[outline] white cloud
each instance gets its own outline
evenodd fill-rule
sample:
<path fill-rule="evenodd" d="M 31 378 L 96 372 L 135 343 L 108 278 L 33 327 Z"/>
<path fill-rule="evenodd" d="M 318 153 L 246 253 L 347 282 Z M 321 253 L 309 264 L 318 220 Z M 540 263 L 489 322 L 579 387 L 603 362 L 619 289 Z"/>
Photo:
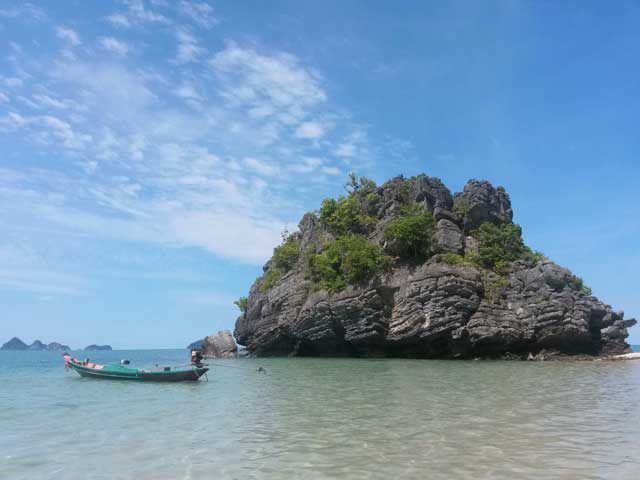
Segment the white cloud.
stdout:
<path fill-rule="evenodd" d="M 198 92 L 194 85 L 186 81 L 176 88 L 174 92 L 177 96 L 186 100 L 191 100 L 199 102 L 203 98 Z"/>
<path fill-rule="evenodd" d="M 203 246 L 214 253 L 226 258 L 238 258 L 249 263 L 260 264 L 271 255 L 273 247 L 278 244 L 284 224 L 274 219 L 257 219 L 246 216 L 246 212 L 235 212 L 231 211 L 221 214 L 202 212 L 193 213 L 185 211 L 183 215 L 174 217 L 170 226 L 175 237 L 183 244 Z"/>
<path fill-rule="evenodd" d="M 9 102 L 9 98 L 5 93 L 1 92 L 0 93 L 0 103 L 7 103 Z"/>
<path fill-rule="evenodd" d="M 231 44 L 212 58 L 210 65 L 220 81 L 222 89 L 221 93 L 228 101 L 250 108 L 254 112 L 274 112 L 272 118 L 282 124 L 289 125 L 297 123 L 305 117 L 309 110 L 326 101 L 326 94 L 321 87 L 319 76 L 312 70 L 301 65 L 297 58 L 291 55 L 282 53 L 273 55 L 260 54 L 254 50 L 239 47 Z"/>
<path fill-rule="evenodd" d="M 77 277 L 70 275 L 53 271 L 42 270 L 10 269 L 4 269 L 0 268 L 0 287 L 12 290 L 39 294 L 54 295 L 71 295 L 75 296 L 84 294 L 83 289 L 84 286 L 82 280 Z"/>
<path fill-rule="evenodd" d="M 68 102 L 54 98 L 46 94 L 33 94 L 33 100 L 42 108 L 47 108 L 64 109 L 68 108 Z"/>
<path fill-rule="evenodd" d="M 7 127 L 18 127 L 28 123 L 28 120 L 23 116 L 18 113 L 14 112 L 9 112 L 4 117 L 0 117 L 0 128 L 3 124 Z"/>
<path fill-rule="evenodd" d="M 5 8 L 0 8 L 0 17 L 11 18 L 18 18 L 26 20 L 41 20 L 47 17 L 42 9 L 29 2 L 25 2 L 19 5 L 15 5 Z"/>
<path fill-rule="evenodd" d="M 335 163 L 336 136 L 363 149 L 367 139 L 353 139 L 348 133 L 356 128 L 328 102 L 321 75 L 293 55 L 229 44 L 203 63 L 205 53 L 193 32 L 183 28 L 164 33 L 197 50 L 183 50 L 179 61 L 194 63 L 187 68 L 173 68 L 167 73 L 144 57 L 131 58 L 126 67 L 119 62 L 91 57 L 91 50 L 75 49 L 75 59 L 42 60 L 41 67 L 30 63 L 29 85 L 34 90 L 24 97 L 43 110 L 34 112 L 19 103 L 0 119 L 0 131 L 31 141 L 57 163 L 55 169 L 46 164 L 41 170 L 24 168 L 21 176 L 0 176 L 0 206 L 0 224 L 24 230 L 32 240 L 59 231 L 62 238 L 82 238 L 84 242 L 139 242 L 143 245 L 200 247 L 218 256 L 252 264 L 261 264 L 279 241 L 281 228 L 305 210 L 306 197 L 291 197 L 290 192 L 299 187 L 299 173 L 313 173 L 313 181 L 303 187 L 310 197 L 327 176 L 341 174 Z M 140 24 L 149 4 L 132 3 L 120 14 L 132 27 Z M 43 235 L 32 235 L 36 227 Z M 323 139 L 310 143 L 307 138 Z"/>
<path fill-rule="evenodd" d="M 259 174 L 267 176 L 273 176 L 276 172 L 275 168 L 271 165 L 267 163 L 251 157 L 243 159 L 243 164 L 249 169 L 253 172 Z"/>
<path fill-rule="evenodd" d="M 15 77 L 4 77 L 0 76 L 0 80 L 8 87 L 13 88 L 21 87 L 24 83 L 22 79 Z"/>
<path fill-rule="evenodd" d="M 320 138 L 324 135 L 325 131 L 323 126 L 317 122 L 304 122 L 297 127 L 296 134 L 297 138 L 312 139 Z"/>
<path fill-rule="evenodd" d="M 349 158 L 354 157 L 356 153 L 356 147 L 354 144 L 348 143 L 343 143 L 338 146 L 338 147 L 335 152 L 336 155 L 340 157 Z"/>
<path fill-rule="evenodd" d="M 81 44 L 80 36 L 72 29 L 64 26 L 60 26 L 56 28 L 57 36 L 66 42 L 73 46 L 77 46 Z"/>
<path fill-rule="evenodd" d="M 128 45 L 124 42 L 116 39 L 112 37 L 102 37 L 98 40 L 102 48 L 115 54 L 121 56 L 125 56 L 129 51 Z"/>
<path fill-rule="evenodd" d="M 69 149 L 83 149 L 92 139 L 90 135 L 80 133 L 76 133 L 70 124 L 56 117 L 49 115 L 34 116 L 28 117 L 14 112 L 10 112 L 4 117 L 0 117 L 0 131 L 13 131 L 25 128 L 30 137 L 39 143 L 46 144 L 58 144 Z"/>
<path fill-rule="evenodd" d="M 181 0 L 179 4 L 179 12 L 183 15 L 191 19 L 195 23 L 201 27 L 209 29 L 218 23 L 218 21 L 215 17 L 213 8 L 208 4 L 209 3 L 189 0 Z"/>
<path fill-rule="evenodd" d="M 130 27 L 131 25 L 130 21 L 128 20 L 127 16 L 121 13 L 115 13 L 107 17 L 107 21 L 111 23 L 116 26 L 123 27 Z"/>
<path fill-rule="evenodd" d="M 324 162 L 321 158 L 313 157 L 305 157 L 298 163 L 291 166 L 292 170 L 299 173 L 309 173 L 317 169 L 322 166 Z"/>
<path fill-rule="evenodd" d="M 176 32 L 176 36 L 178 40 L 178 44 L 177 63 L 186 63 L 193 62 L 206 53 L 206 49 L 200 46 L 196 38 L 189 32 L 183 29 Z"/>
<path fill-rule="evenodd" d="M 325 166 L 321 168 L 323 172 L 329 175 L 339 175 L 342 173 L 341 172 L 337 167 L 329 166 Z"/>
<path fill-rule="evenodd" d="M 134 25 L 140 25 L 145 23 L 170 24 L 171 22 L 168 18 L 146 7 L 143 0 L 125 0 L 125 4 L 127 5 L 127 9 L 123 11 L 114 13 L 107 17 L 107 21 L 116 26 L 123 27 L 130 27 Z"/>
<path fill-rule="evenodd" d="M 157 97 L 152 91 L 148 81 L 141 73 L 128 69 L 121 65 L 108 63 L 86 63 L 77 61 L 58 65 L 51 73 L 54 78 L 70 87 L 79 89 L 81 93 L 80 101 L 83 107 L 96 113 L 102 121 L 115 121 L 119 127 L 135 125 L 142 121 L 140 117 L 152 105 L 156 102 Z"/>

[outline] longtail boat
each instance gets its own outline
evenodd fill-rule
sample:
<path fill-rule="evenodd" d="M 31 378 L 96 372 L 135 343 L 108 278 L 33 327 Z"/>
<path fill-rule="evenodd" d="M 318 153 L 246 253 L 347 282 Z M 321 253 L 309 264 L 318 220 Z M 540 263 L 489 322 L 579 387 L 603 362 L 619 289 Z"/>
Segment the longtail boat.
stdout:
<path fill-rule="evenodd" d="M 72 369 L 83 377 L 102 379 L 160 382 L 196 381 L 210 369 L 203 363 L 186 366 L 170 367 L 164 367 L 156 369 L 137 369 L 118 364 L 106 365 L 97 364 L 89 361 L 84 361 L 71 357 L 68 353 L 64 353 L 63 356 L 65 364 L 65 368 Z"/>

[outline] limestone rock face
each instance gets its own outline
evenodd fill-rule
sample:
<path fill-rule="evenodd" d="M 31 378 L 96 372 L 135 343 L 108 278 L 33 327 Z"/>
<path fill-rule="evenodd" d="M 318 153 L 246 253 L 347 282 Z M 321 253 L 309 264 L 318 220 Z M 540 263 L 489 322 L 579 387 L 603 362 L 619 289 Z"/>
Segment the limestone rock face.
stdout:
<path fill-rule="evenodd" d="M 508 271 L 501 276 L 468 263 L 454 265 L 445 262 L 445 252 L 462 254 L 477 251 L 477 240 L 468 235 L 483 222 L 510 223 L 513 215 L 508 195 L 487 182 L 472 180 L 454 197 L 439 180 L 424 175 L 410 179 L 395 178 L 378 188 L 377 225 L 369 233 L 369 239 L 382 245 L 384 225 L 400 210 L 400 194 L 425 207 L 437 220 L 432 244 L 438 253 L 421 263 L 397 261 L 392 269 L 363 284 L 353 285 L 335 293 L 318 289 L 306 278 L 303 254 L 296 266 L 263 292 L 257 282 L 250 288 L 246 312 L 237 319 L 233 336 L 253 355 L 337 355 L 448 358 L 497 357 L 511 354 L 526 359 L 529 353 L 552 352 L 563 354 L 609 355 L 627 353 L 627 328 L 637 323 L 589 294 L 576 288 L 572 273 L 550 261 L 519 260 L 509 265 Z M 314 214 L 306 214 L 299 225 L 300 252 L 317 251 L 331 235 Z"/>
<path fill-rule="evenodd" d="M 223 330 L 214 335 L 208 336 L 203 339 L 202 346 L 205 357 L 220 358 L 232 358 L 237 356 L 237 345 L 230 331 L 228 330 Z"/>
<path fill-rule="evenodd" d="M 496 189 L 488 181 L 470 180 L 465 186 L 462 192 L 455 194 L 454 201 L 454 208 L 463 218 L 463 225 L 466 233 L 478 227 L 484 222 L 501 223 L 511 223 L 513 214 L 509 197 L 503 189 Z"/>
<path fill-rule="evenodd" d="M 459 227 L 450 220 L 443 218 L 437 221 L 435 236 L 435 241 L 439 250 L 460 254 L 464 248 L 464 241 L 462 233 Z"/>

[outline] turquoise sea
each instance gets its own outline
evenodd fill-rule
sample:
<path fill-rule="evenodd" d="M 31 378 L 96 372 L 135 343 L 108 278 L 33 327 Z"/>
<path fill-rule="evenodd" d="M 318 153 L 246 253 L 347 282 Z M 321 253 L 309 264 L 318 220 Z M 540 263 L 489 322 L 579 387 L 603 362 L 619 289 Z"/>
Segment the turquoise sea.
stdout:
<path fill-rule="evenodd" d="M 83 379 L 73 372 L 65 372 L 60 354 L 49 352 L 0 352 L 0 479 L 9 479 L 371 479 L 639 479 L 640 471 L 640 362 L 539 362 L 328 359 L 244 359 L 215 361 L 206 383 L 154 384 Z M 128 357 L 136 367 L 185 362 L 186 350 L 90 352 L 89 357 L 98 362 L 114 362 Z M 258 365 L 267 368 L 267 376 L 256 373 Z"/>

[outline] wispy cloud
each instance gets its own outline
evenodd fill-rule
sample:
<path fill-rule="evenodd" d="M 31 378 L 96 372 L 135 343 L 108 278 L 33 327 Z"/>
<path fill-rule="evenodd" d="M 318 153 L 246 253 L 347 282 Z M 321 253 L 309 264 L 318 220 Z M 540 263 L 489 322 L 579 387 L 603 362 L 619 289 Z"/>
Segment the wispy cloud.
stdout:
<path fill-rule="evenodd" d="M 187 63 L 195 61 L 206 53 L 206 49 L 201 46 L 195 36 L 185 29 L 181 29 L 176 32 L 176 37 L 178 41 L 177 62 L 180 63 Z"/>
<path fill-rule="evenodd" d="M 272 166 L 267 163 L 254 158 L 245 158 L 242 163 L 251 171 L 261 175 L 271 176 L 276 173 L 276 169 Z"/>
<path fill-rule="evenodd" d="M 325 131 L 324 127 L 320 123 L 316 122 L 302 122 L 298 127 L 296 131 L 296 136 L 300 138 L 311 139 L 315 139 L 320 138 L 324 135 Z"/>
<path fill-rule="evenodd" d="M 66 44 L 58 56 L 39 58 L 37 62 L 23 63 L 21 74 L 7 72 L 0 80 L 10 106 L 0 117 L 0 134 L 9 135 L 44 151 L 56 161 L 35 167 L 5 168 L 0 174 L 0 223 L 35 240 L 34 231 L 66 238 L 90 239 L 95 244 L 114 242 L 154 246 L 158 248 L 194 247 L 231 261 L 260 265 L 271 253 L 285 224 L 294 225 L 315 187 L 346 170 L 339 154 L 350 156 L 343 144 L 353 145 L 353 153 L 367 150 L 367 140 L 360 128 L 332 102 L 321 74 L 290 53 L 229 42 L 216 52 L 207 52 L 191 28 L 163 29 L 166 41 L 177 41 L 177 53 L 166 57 L 164 69 L 140 56 L 126 53 L 143 51 L 123 32 L 98 37 L 92 47 L 86 35 L 83 48 L 67 49 L 82 42 L 79 34 L 65 26 L 54 31 Z M 109 22 L 117 28 L 154 24 L 164 26 L 171 22 L 159 9 L 176 8 L 173 3 L 125 1 L 125 8 L 110 15 Z M 54 272 L 45 261 L 31 266 L 30 271 L 53 272 L 50 277 L 42 274 L 32 288 L 45 295 L 46 279 L 54 280 Z M 57 293 L 84 291 L 80 283 L 69 280 Z M 23 278 L 6 279 L 3 285 L 26 289 Z M 313 181 L 302 186 L 299 177 L 313 172 Z M 216 23 L 206 16 L 200 27 L 207 28 Z M 182 2 L 177 8 L 197 7 L 195 2 Z M 93 57 L 102 49 L 115 55 Z"/>
<path fill-rule="evenodd" d="M 148 23 L 164 24 L 165 25 L 172 23 L 167 17 L 147 7 L 143 0 L 125 0 L 124 2 L 126 9 L 122 11 L 117 11 L 107 17 L 107 21 L 115 26 L 128 28 L 137 25 L 142 25 Z"/>
<path fill-rule="evenodd" d="M 9 6 L 0 8 L 0 17 L 23 20 L 42 20 L 46 18 L 45 12 L 39 7 L 29 2 L 19 3 L 21 2 L 15 2 L 16 4 Z"/>
<path fill-rule="evenodd" d="M 208 3 L 204 2 L 188 0 L 181 0 L 178 5 L 178 9 L 180 13 L 201 27 L 208 29 L 216 25 L 218 21 L 214 14 L 214 9 Z"/>
<path fill-rule="evenodd" d="M 113 37 L 102 37 L 99 39 L 99 43 L 102 48 L 113 53 L 117 55 L 124 56 L 129 52 L 129 48 L 127 44 L 123 41 L 118 40 Z"/>
<path fill-rule="evenodd" d="M 59 26 L 56 30 L 58 37 L 73 46 L 77 46 L 82 43 L 80 37 L 76 31 L 70 28 L 63 26 Z"/>

